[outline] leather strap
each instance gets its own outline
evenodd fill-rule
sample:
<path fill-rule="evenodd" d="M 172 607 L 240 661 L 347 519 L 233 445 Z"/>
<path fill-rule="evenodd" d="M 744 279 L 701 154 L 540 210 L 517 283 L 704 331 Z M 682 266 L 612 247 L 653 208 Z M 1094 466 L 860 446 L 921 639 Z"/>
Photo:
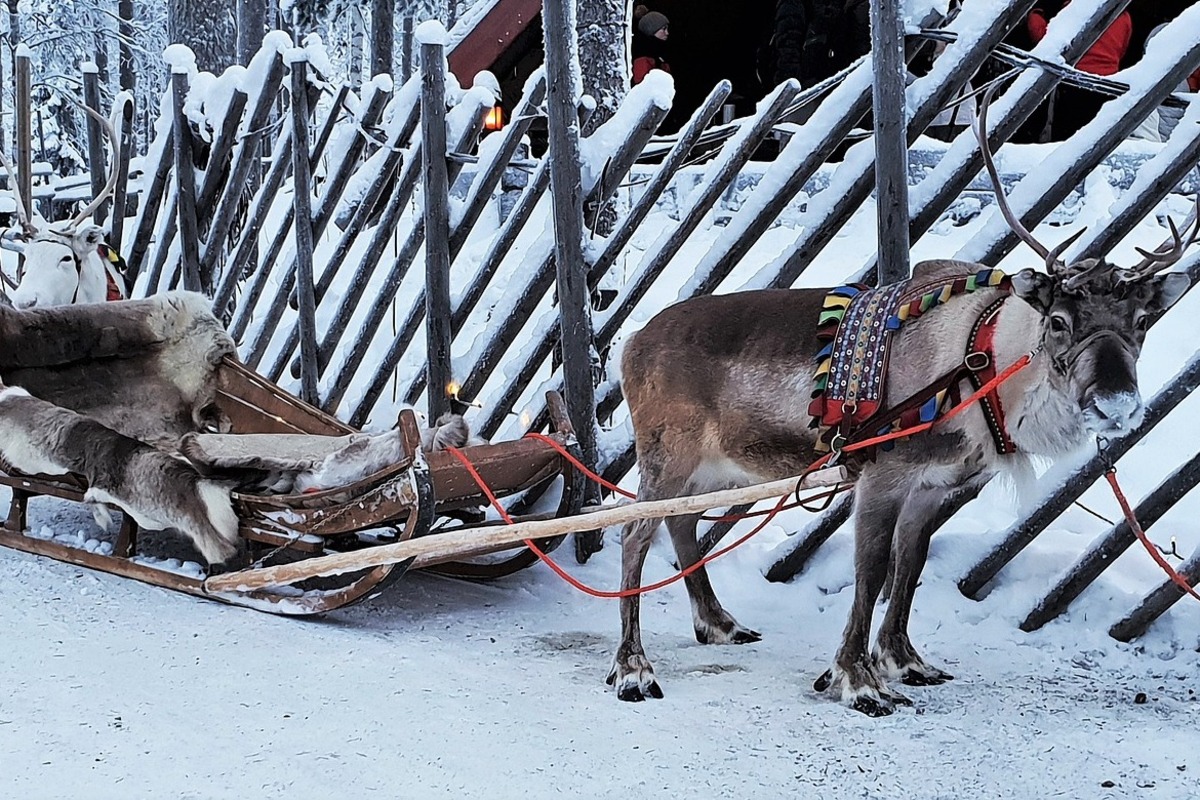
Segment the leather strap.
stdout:
<path fill-rule="evenodd" d="M 995 332 L 1000 310 L 1009 295 L 1004 295 L 999 298 L 982 313 L 973 326 L 967 345 L 967 351 L 963 364 L 967 370 L 967 376 L 976 391 L 996 376 L 994 345 Z M 999 454 L 1012 454 L 1018 449 L 1007 432 L 1003 407 L 997 391 L 993 390 L 981 398 L 980 405 Z"/>

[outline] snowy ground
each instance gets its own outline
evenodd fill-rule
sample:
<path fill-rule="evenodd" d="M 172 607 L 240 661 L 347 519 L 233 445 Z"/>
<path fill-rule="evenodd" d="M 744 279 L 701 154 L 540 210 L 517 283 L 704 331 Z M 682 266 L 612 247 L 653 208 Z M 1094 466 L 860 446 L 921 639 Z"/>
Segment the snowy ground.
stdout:
<path fill-rule="evenodd" d="M 1086 595 L 1087 607 L 1030 636 L 1015 628 L 1021 614 L 1062 564 L 1054 556 L 1081 537 L 1064 531 L 1015 564 L 983 603 L 962 598 L 952 581 L 990 537 L 956 530 L 937 536 L 913 620 L 914 639 L 958 677 L 944 687 L 910 690 L 916 706 L 887 719 L 869 719 L 811 691 L 811 682 L 832 656 L 850 601 L 849 537 L 839 533 L 798 582 L 769 585 L 757 573 L 782 533 L 770 531 L 711 570 L 716 588 L 730 610 L 765 634 L 755 646 L 705 647 L 694 642 L 684 592 L 674 587 L 645 600 L 642 625 L 667 698 L 635 705 L 620 703 L 603 683 L 618 631 L 615 604 L 582 597 L 539 567 L 487 586 L 415 574 L 375 601 L 312 621 L 291 620 L 228 607 L 24 554 L 6 552 L 0 560 L 0 629 L 9 633 L 0 661 L 7 690 L 0 698 L 0 788 L 11 798 L 250 797 L 329 797 L 343 792 L 372 797 L 653 797 L 689 791 L 717 797 L 1094 798 L 1194 798 L 1200 677 L 1195 607 L 1179 607 L 1139 646 L 1118 645 L 1103 630 L 1133 597 L 1106 581 Z M 86 520 L 57 501 L 42 500 L 32 524 L 84 529 Z M 578 574 L 597 585 L 613 585 L 620 548 L 611 545 Z M 661 547 L 652 554 L 647 577 L 669 573 L 669 554 Z"/>

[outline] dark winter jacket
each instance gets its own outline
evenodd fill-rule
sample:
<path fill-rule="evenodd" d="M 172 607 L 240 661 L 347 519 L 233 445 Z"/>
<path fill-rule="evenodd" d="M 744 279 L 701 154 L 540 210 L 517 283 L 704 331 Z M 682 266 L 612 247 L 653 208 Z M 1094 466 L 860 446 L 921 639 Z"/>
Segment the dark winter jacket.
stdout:
<path fill-rule="evenodd" d="M 778 83 L 788 78 L 795 78 L 804 86 L 810 86 L 842 69 L 870 50 L 869 0 L 777 0 L 774 31 L 771 50 L 775 66 L 774 82 Z"/>
<path fill-rule="evenodd" d="M 645 35 L 639 31 L 635 30 L 632 43 L 632 84 L 636 85 L 644 79 L 647 73 L 654 69 L 659 69 L 670 73 L 670 67 L 666 59 L 667 43 L 657 38 Z"/>

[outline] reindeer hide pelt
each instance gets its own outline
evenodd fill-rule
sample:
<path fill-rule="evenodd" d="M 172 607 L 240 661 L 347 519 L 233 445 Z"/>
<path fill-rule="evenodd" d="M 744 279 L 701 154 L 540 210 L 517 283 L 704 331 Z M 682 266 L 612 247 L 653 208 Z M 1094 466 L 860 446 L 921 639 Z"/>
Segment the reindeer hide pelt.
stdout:
<path fill-rule="evenodd" d="M 146 442 L 173 448 L 183 434 L 198 430 L 223 430 L 229 427 L 216 406 L 216 371 L 223 357 L 236 353 L 234 344 L 210 310 L 205 296 L 189 292 L 173 292 L 143 300 L 25 310 L 0 308 L 0 380 L 9 385 L 23 387 L 36 397 L 87 415 L 124 434 Z"/>
<path fill-rule="evenodd" d="M 25 389 L 0 385 L 0 462 L 25 474 L 78 475 L 86 479 L 88 487 L 83 500 L 91 506 L 98 522 L 107 527 L 108 515 L 105 507 L 111 503 L 133 517 L 142 528 L 154 530 L 177 529 L 190 538 L 209 564 L 222 563 L 237 551 L 238 521 L 231 503 L 229 484 L 200 476 L 190 465 L 144 443 L 106 427 L 94 419 L 31 396 Z"/>

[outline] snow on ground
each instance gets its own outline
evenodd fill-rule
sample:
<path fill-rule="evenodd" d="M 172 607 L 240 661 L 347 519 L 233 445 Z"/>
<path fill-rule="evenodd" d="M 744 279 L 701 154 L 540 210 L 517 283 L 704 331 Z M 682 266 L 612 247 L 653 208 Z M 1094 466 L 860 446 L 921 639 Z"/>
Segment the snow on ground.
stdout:
<path fill-rule="evenodd" d="M 658 797 L 690 790 L 713 797 L 1100 798 L 1194 798 L 1200 675 L 1195 607 L 1180 605 L 1136 646 L 1119 645 L 1103 631 L 1138 596 L 1106 578 L 1065 618 L 1030 636 L 1015 627 L 1024 611 L 1099 523 L 1058 531 L 1012 565 L 982 603 L 962 598 L 953 582 L 992 537 L 969 527 L 936 536 L 911 626 L 918 646 L 958 677 L 943 687 L 907 690 L 917 705 L 886 719 L 870 719 L 812 692 L 811 683 L 831 659 L 851 601 L 850 539 L 839 532 L 797 582 L 770 585 L 758 574 L 783 530 L 772 529 L 710 570 L 717 592 L 733 613 L 765 634 L 758 645 L 711 647 L 693 641 L 687 599 L 678 584 L 643 601 L 645 642 L 667 696 L 661 701 L 621 704 L 603 682 L 619 634 L 615 603 L 582 597 L 541 567 L 486 585 L 413 574 L 372 602 L 312 620 L 284 619 L 189 597 L 78 567 L 7 551 L 0 558 L 0 628 L 9 634 L 0 658 L 7 691 L 0 698 L 0 783 L 7 797 L 325 798 L 348 790 L 365 797 Z M 56 500 L 38 500 L 33 506 L 33 528 L 86 529 L 87 517 Z M 620 549 L 612 538 L 604 551 L 575 573 L 596 586 L 614 585 Z M 655 546 L 646 580 L 671 572 L 668 547 Z"/>

